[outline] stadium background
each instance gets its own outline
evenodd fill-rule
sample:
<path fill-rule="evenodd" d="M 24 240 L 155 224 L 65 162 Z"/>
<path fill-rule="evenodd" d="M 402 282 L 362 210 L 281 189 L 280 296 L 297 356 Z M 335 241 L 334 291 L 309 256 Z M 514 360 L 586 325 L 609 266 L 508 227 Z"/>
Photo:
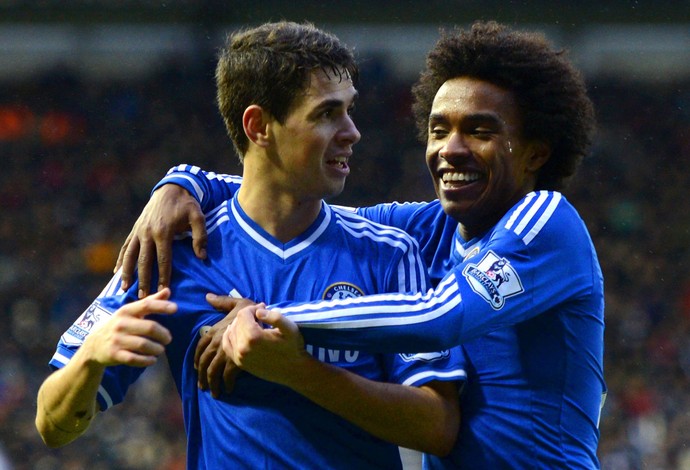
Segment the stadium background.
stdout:
<path fill-rule="evenodd" d="M 543 29 L 556 44 L 567 47 L 585 73 L 601 125 L 594 150 L 566 195 L 580 210 L 595 240 L 606 277 L 606 374 L 610 391 L 602 417 L 600 453 L 603 469 L 690 469 L 690 211 L 688 204 L 690 149 L 690 5 L 687 1 L 613 2 L 394 0 L 223 2 L 219 1 L 5 0 L 0 2 L 0 320 L 4 334 L 0 346 L 0 469 L 183 469 L 184 441 L 178 399 L 164 367 L 154 367 L 136 386 L 127 403 L 102 416 L 79 442 L 55 451 L 44 447 L 34 428 L 35 395 L 59 335 L 100 290 L 110 276 L 117 250 L 147 199 L 151 187 L 174 163 L 187 162 L 226 172 L 240 172 L 214 104 L 212 73 L 215 50 L 227 30 L 274 19 L 309 20 L 335 33 L 356 50 L 362 64 L 361 98 L 355 117 L 364 138 L 356 148 L 346 192 L 334 202 L 356 205 L 388 200 L 419 200 L 434 197 L 409 113 L 409 90 L 441 25 L 468 25 L 473 19 L 496 19 L 518 27 Z"/>

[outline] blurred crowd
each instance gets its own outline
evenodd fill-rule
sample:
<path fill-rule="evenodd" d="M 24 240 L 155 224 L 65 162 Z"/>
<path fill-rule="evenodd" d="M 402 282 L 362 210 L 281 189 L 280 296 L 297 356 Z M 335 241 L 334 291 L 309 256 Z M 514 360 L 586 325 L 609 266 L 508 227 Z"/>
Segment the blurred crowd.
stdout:
<path fill-rule="evenodd" d="M 100 416 L 84 438 L 55 451 L 44 447 L 34 427 L 35 397 L 59 337 L 109 280 L 120 246 L 148 198 L 151 187 L 172 165 L 183 162 L 234 174 L 241 171 L 215 106 L 211 56 L 169 63 L 142 81 L 91 81 L 71 70 L 57 67 L 27 80 L 3 83 L 0 92 L 0 323 L 5 325 L 0 350 L 0 470 L 107 469 L 184 469 L 184 439 L 179 400 L 163 360 L 142 376 L 124 403 Z M 690 160 L 690 83 L 630 83 L 618 77 L 592 77 L 587 81 L 597 108 L 600 127 L 593 152 L 565 194 L 580 211 L 593 236 L 606 277 L 606 375 L 609 391 L 601 422 L 600 456 L 603 469 L 690 469 L 690 212 L 687 201 L 690 175 L 685 166 Z M 354 117 L 364 137 L 355 148 L 351 174 L 344 194 L 332 202 L 358 206 L 393 200 L 429 200 L 434 195 L 409 111 L 411 82 L 396 77 L 383 59 L 371 58 L 362 62 L 361 98 Z"/>

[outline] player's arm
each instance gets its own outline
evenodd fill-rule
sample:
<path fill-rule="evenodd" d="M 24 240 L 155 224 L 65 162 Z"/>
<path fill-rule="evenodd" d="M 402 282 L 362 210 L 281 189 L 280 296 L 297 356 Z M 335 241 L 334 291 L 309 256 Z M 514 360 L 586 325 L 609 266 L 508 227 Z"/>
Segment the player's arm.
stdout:
<path fill-rule="evenodd" d="M 197 167 L 188 165 L 179 165 L 170 169 L 166 175 L 154 188 L 150 199 L 140 215 L 121 248 L 114 271 L 122 268 L 122 288 L 126 289 L 134 282 L 134 270 L 138 267 L 139 293 L 140 299 L 151 291 L 150 281 L 153 262 L 157 262 L 159 274 L 158 289 L 170 286 L 172 242 L 174 235 L 191 229 L 195 254 L 200 258 L 205 258 L 206 234 L 204 211 L 209 210 L 233 196 L 240 186 L 241 178 L 204 171 Z"/>
<path fill-rule="evenodd" d="M 401 446 L 439 455 L 445 455 L 450 451 L 457 437 L 460 419 L 458 392 L 458 382 L 433 381 L 419 387 L 372 381 L 348 371 L 319 361 L 305 352 L 303 340 L 296 325 L 288 319 L 272 311 L 261 320 L 274 328 L 267 330 L 257 323 L 250 309 L 243 309 L 223 336 L 223 348 L 228 356 L 241 368 L 261 378 L 282 384 L 303 395 L 322 407 L 344 418 L 375 436 Z"/>
<path fill-rule="evenodd" d="M 364 350 L 372 352 L 395 352 L 410 353 L 448 349 L 498 329 L 519 323 L 549 311 L 559 304 L 572 306 L 574 314 L 581 310 L 583 318 L 588 318 L 588 311 L 596 311 L 599 297 L 591 295 L 601 289 L 601 280 L 595 255 L 584 225 L 572 208 L 564 204 L 559 193 L 542 192 L 528 199 L 515 210 L 516 221 L 509 214 L 504 218 L 511 223 L 496 229 L 491 239 L 476 254 L 453 267 L 434 289 L 420 294 L 376 294 L 342 300 L 324 300 L 300 304 L 280 304 L 270 307 L 297 323 L 308 344 L 330 348 Z"/>
<path fill-rule="evenodd" d="M 151 296 L 124 306 L 117 310 L 109 320 L 88 335 L 81 346 L 67 364 L 47 377 L 38 392 L 35 424 L 44 442 L 51 447 L 60 447 L 76 439 L 87 430 L 98 409 L 96 397 L 106 367 L 113 365 L 126 365 L 134 367 L 145 367 L 154 364 L 171 339 L 169 331 L 155 321 L 146 319 L 146 315 L 154 313 L 174 313 L 177 305 L 167 300 L 171 294 L 168 288 Z"/>
<path fill-rule="evenodd" d="M 154 186 L 151 197 L 138 218 L 122 246 L 114 270 L 122 269 L 121 277 L 123 289 L 127 289 L 133 282 L 135 268 L 137 268 L 140 288 L 140 298 L 150 292 L 151 273 L 154 261 L 158 264 L 159 278 L 158 289 L 169 286 L 171 270 L 171 257 L 172 243 L 174 235 L 191 229 L 195 254 L 200 258 L 205 258 L 206 235 L 204 212 L 213 209 L 226 200 L 232 198 L 241 185 L 241 177 L 205 171 L 195 166 L 181 164 L 170 169 L 163 179 Z M 371 220 L 396 225 L 398 220 L 409 220 L 409 211 L 399 211 L 397 218 L 393 217 L 381 205 L 366 212 L 365 216 Z"/>

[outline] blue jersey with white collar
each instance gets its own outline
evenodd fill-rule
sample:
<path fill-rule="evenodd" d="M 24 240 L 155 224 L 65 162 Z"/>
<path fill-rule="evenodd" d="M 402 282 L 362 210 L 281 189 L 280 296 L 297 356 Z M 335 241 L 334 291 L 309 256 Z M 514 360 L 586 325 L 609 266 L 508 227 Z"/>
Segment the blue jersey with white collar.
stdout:
<path fill-rule="evenodd" d="M 458 442 L 450 456 L 443 459 L 425 455 L 425 468 L 597 468 L 598 422 L 606 388 L 603 376 L 603 280 L 597 257 L 585 226 L 574 208 L 558 192 L 532 192 L 515 205 L 498 224 L 481 237 L 466 242 L 458 235 L 456 221 L 444 214 L 438 201 L 427 203 L 384 204 L 356 210 L 371 220 L 402 228 L 417 239 L 435 289 L 424 295 L 405 297 L 380 296 L 280 309 L 300 323 L 304 336 L 320 344 L 385 351 L 437 349 L 460 343 L 467 359 L 468 379 L 461 398 L 462 420 Z M 242 179 L 200 171 L 195 167 L 181 166 L 174 168 L 161 183 L 173 182 L 187 188 L 203 204 L 236 191 Z"/>
<path fill-rule="evenodd" d="M 188 468 L 400 468 L 400 461 L 397 447 L 374 437 L 285 387 L 258 379 L 245 372 L 239 375 L 233 392 L 214 400 L 209 392 L 198 390 L 193 358 L 200 328 L 225 317 L 205 302 L 206 292 L 226 293 L 269 302 L 348 298 L 381 292 L 407 292 L 428 288 L 424 264 L 419 256 L 416 242 L 399 230 L 373 223 L 355 214 L 323 204 L 318 218 L 306 232 L 288 243 L 280 243 L 251 220 L 233 198 L 207 213 L 208 258 L 201 261 L 194 256 L 189 233 L 173 244 L 172 301 L 179 303 L 176 315 L 156 317 L 158 321 L 171 330 L 173 341 L 166 350 L 172 374 L 182 398 L 188 442 Z M 372 354 L 350 348 L 325 348 L 309 344 L 306 349 L 317 358 L 374 380 L 418 386 L 432 380 L 458 380 L 464 377 L 459 349 L 430 354 Z M 124 304 L 136 300 L 137 283 L 126 292 L 119 290 L 120 280 L 117 274 L 92 305 L 62 337 L 51 365 L 62 367 L 74 353 L 90 330 Z M 102 409 L 122 401 L 129 386 L 145 369 L 120 366 L 107 368 L 98 397 Z"/>

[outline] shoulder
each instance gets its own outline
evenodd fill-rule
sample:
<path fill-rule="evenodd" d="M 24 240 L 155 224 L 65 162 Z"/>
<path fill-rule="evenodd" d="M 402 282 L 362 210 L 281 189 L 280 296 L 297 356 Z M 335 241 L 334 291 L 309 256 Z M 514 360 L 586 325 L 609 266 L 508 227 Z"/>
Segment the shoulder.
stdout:
<path fill-rule="evenodd" d="M 169 169 L 166 174 L 166 177 L 182 177 L 182 175 L 187 174 L 192 175 L 210 180 L 215 180 L 239 185 L 242 181 L 242 177 L 238 175 L 233 175 L 203 170 L 203 169 L 195 165 L 185 164 L 179 164 Z"/>
<path fill-rule="evenodd" d="M 373 206 L 358 208 L 356 212 L 372 220 L 376 220 L 385 223 L 392 223 L 387 221 L 399 218 L 414 219 L 421 217 L 435 216 L 443 212 L 438 199 L 430 202 L 395 202 L 378 204 Z"/>
<path fill-rule="evenodd" d="M 355 236 L 371 238 L 378 241 L 393 241 L 397 240 L 411 244 L 416 244 L 415 240 L 403 230 L 399 228 L 372 220 L 355 212 L 351 209 L 340 206 L 330 206 L 335 222 L 339 225 L 351 235 Z"/>
<path fill-rule="evenodd" d="M 563 244 L 573 240 L 584 237 L 588 240 L 589 236 L 584 223 L 575 209 L 561 193 L 553 191 L 536 191 L 528 194 L 511 209 L 498 224 L 497 230 L 505 232 L 520 239 L 525 245 L 529 245 L 537 241 L 556 238 Z"/>

